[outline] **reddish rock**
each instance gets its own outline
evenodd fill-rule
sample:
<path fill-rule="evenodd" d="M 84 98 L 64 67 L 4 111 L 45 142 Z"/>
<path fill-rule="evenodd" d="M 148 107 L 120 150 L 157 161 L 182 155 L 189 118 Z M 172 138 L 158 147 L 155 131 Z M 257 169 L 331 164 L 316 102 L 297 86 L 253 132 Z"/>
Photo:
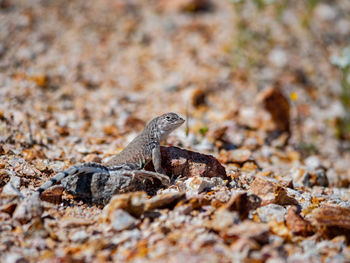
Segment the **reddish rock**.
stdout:
<path fill-rule="evenodd" d="M 255 194 L 259 196 L 262 200 L 262 201 L 261 205 L 265 205 L 273 203 L 281 205 L 296 205 L 299 203 L 292 197 L 288 196 L 287 190 L 283 187 L 280 186 L 276 180 L 272 179 L 262 176 L 256 176 L 254 180 L 251 184 L 250 187 L 250 191 Z"/>
<path fill-rule="evenodd" d="M 64 187 L 60 185 L 56 185 L 58 186 L 53 186 L 53 187 L 45 191 L 40 195 L 40 199 L 44 201 L 52 203 L 57 204 L 61 203 L 62 199 L 62 195 L 64 190 Z"/>
<path fill-rule="evenodd" d="M 217 159 L 210 155 L 207 155 L 196 152 L 190 151 L 176 147 L 161 147 L 162 161 L 162 166 L 165 170 L 167 175 L 173 176 L 194 177 L 192 176 L 213 177 L 219 177 L 225 180 L 229 179 L 226 174 L 225 168 L 221 165 Z M 151 164 L 149 164 L 148 169 L 152 169 Z"/>
<path fill-rule="evenodd" d="M 319 208 L 314 209 L 311 215 L 311 222 L 324 236 L 328 238 L 332 238 L 339 235 L 345 235 L 349 243 L 350 241 L 350 208 L 340 207 L 327 205 Z"/>
<path fill-rule="evenodd" d="M 206 98 L 208 94 L 208 91 L 204 89 L 199 88 L 194 90 L 191 96 L 191 103 L 193 107 L 199 107 L 205 105 L 206 105 Z"/>
<path fill-rule="evenodd" d="M 288 195 L 287 190 L 283 187 L 279 186 L 275 189 L 274 194 L 275 197 L 274 202 L 275 204 L 284 205 L 298 205 L 298 201 Z"/>
<path fill-rule="evenodd" d="M 17 206 L 17 203 L 12 202 L 14 203 L 3 204 L 5 205 L 0 206 L 0 212 L 2 212 L 6 213 L 10 215 L 12 215 L 15 210 Z"/>
<path fill-rule="evenodd" d="M 291 206 L 288 210 L 286 217 L 286 223 L 289 230 L 295 235 L 300 235 L 305 237 L 311 235 L 313 232 L 311 223 L 303 218 L 298 212 L 298 210 L 296 206 Z"/>
<path fill-rule="evenodd" d="M 282 92 L 278 87 L 273 87 L 265 90 L 258 95 L 265 109 L 269 112 L 276 127 L 275 127 L 278 131 L 290 133 L 290 105 L 288 100 Z"/>

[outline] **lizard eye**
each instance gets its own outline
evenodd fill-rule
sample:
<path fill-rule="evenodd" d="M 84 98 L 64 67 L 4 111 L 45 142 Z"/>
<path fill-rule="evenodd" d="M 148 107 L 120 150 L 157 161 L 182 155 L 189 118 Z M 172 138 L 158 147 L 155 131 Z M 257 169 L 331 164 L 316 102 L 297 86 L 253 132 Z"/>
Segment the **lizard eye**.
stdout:
<path fill-rule="evenodd" d="M 170 116 L 166 116 L 166 120 L 170 121 L 169 120 L 172 118 Z"/>

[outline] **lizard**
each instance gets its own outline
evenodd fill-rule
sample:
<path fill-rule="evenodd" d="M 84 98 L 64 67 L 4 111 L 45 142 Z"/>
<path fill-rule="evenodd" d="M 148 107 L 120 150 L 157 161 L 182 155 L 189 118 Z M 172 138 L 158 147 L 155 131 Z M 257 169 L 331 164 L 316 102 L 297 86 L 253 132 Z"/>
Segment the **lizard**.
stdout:
<path fill-rule="evenodd" d="M 164 184 L 168 184 L 169 178 L 164 173 L 161 163 L 160 143 L 166 139 L 169 134 L 183 124 L 185 120 L 175 113 L 170 112 L 159 116 L 150 121 L 141 133 L 137 136 L 118 154 L 109 159 L 106 163 L 102 164 L 90 162 L 70 167 L 63 171 L 58 173 L 48 181 L 39 187 L 36 191 L 39 195 L 53 185 L 64 180 L 66 186 L 71 184 L 68 179 L 76 180 L 77 176 L 80 177 L 86 175 L 85 180 L 90 180 L 91 187 L 83 183 L 84 187 L 96 188 L 91 182 L 94 181 L 95 184 L 114 184 L 110 182 L 120 182 L 121 178 L 125 181 L 124 185 L 129 184 L 124 180 L 131 177 L 136 177 L 142 179 L 151 179 L 155 178 L 160 180 Z M 142 170 L 149 161 L 152 161 L 156 172 L 146 171 Z M 101 186 L 97 185 L 97 192 L 102 189 L 106 189 L 106 185 Z M 90 192 L 91 196 L 91 189 L 80 189 L 80 191 Z M 114 189 L 117 186 L 113 186 L 114 192 L 119 189 Z M 76 193 L 75 189 L 72 194 Z M 100 196 L 99 192 L 97 195 Z"/>

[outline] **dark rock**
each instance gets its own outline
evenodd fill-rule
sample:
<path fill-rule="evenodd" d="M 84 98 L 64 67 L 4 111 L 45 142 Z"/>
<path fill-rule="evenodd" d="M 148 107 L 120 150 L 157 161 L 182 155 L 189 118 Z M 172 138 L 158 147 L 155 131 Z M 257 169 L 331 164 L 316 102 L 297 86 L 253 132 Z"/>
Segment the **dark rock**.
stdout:
<path fill-rule="evenodd" d="M 305 172 L 301 179 L 303 185 L 307 187 L 320 186 L 328 187 L 329 183 L 328 178 L 324 169 L 319 169 L 312 172 Z"/>
<path fill-rule="evenodd" d="M 162 166 L 165 170 L 167 175 L 174 176 L 191 177 L 195 176 L 210 177 L 219 177 L 225 180 L 229 179 L 226 174 L 225 168 L 219 163 L 217 159 L 210 155 L 207 155 L 196 152 L 190 151 L 176 147 L 161 147 L 162 161 Z M 151 170 L 151 165 L 147 168 Z"/>
<path fill-rule="evenodd" d="M 57 204 L 61 203 L 62 199 L 62 195 L 64 190 L 64 187 L 60 185 L 56 185 L 58 186 L 53 186 L 53 187 L 43 192 L 40 197 L 41 200 L 52 203 Z"/>
<path fill-rule="evenodd" d="M 139 170 L 140 171 L 126 171 L 115 173 L 100 173 L 76 175 L 68 176 L 62 180 L 62 184 L 68 193 L 79 199 L 97 204 L 105 205 L 109 202 L 113 195 L 137 191 L 144 191 L 151 195 L 155 195 L 157 190 L 161 187 L 161 183 L 153 183 L 153 179 L 158 179 L 157 174 L 151 172 Z"/>

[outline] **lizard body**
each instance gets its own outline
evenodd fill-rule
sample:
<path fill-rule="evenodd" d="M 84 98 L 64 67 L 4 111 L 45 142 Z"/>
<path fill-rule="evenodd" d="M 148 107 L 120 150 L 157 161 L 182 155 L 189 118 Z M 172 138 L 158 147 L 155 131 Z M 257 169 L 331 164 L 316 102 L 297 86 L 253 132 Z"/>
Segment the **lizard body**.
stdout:
<path fill-rule="evenodd" d="M 114 176 L 121 176 L 125 174 L 146 179 L 156 178 L 160 180 L 164 183 L 170 180 L 164 175 L 164 171 L 161 165 L 160 143 L 174 130 L 184 123 L 184 119 L 183 119 L 175 113 L 167 113 L 155 118 L 147 124 L 143 131 L 132 141 L 117 155 L 111 158 L 108 162 L 103 165 L 96 163 L 87 163 L 71 167 L 63 171 L 58 173 L 52 178 L 36 190 L 39 194 L 48 189 L 53 185 L 68 177 L 78 175 L 90 175 L 91 177 L 95 174 L 102 174 L 108 177 Z M 142 169 L 151 159 L 157 173 L 145 171 L 138 171 Z"/>

